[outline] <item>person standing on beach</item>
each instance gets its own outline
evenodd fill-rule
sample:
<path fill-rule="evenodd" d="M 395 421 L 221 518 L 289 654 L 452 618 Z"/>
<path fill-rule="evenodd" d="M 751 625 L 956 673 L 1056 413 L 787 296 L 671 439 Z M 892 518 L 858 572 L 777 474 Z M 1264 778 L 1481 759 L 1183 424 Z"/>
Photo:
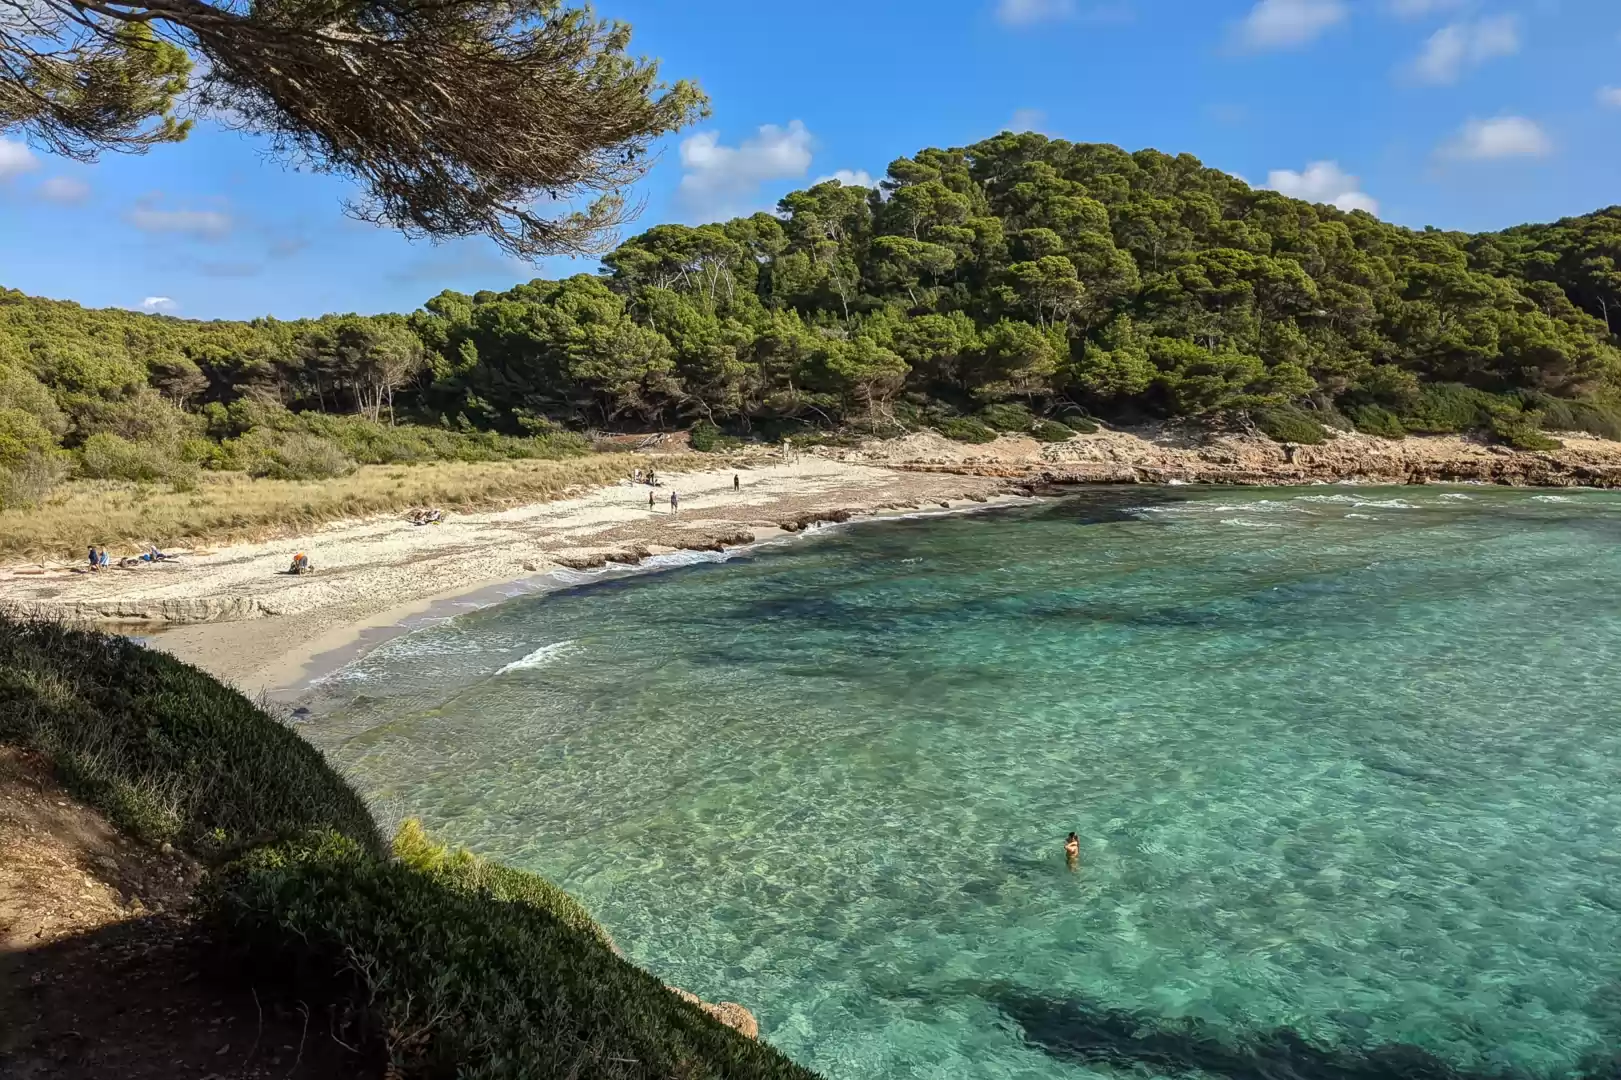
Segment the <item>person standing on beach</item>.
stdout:
<path fill-rule="evenodd" d="M 679 505 L 679 500 L 678 493 L 672 490 L 670 497 L 670 508 L 672 515 L 678 513 Z"/>
<path fill-rule="evenodd" d="M 655 497 L 654 492 L 650 489 L 648 495 L 648 506 L 650 511 L 654 510 L 655 502 Z"/>
<path fill-rule="evenodd" d="M 734 492 L 740 490 L 740 479 L 738 475 L 734 473 Z"/>

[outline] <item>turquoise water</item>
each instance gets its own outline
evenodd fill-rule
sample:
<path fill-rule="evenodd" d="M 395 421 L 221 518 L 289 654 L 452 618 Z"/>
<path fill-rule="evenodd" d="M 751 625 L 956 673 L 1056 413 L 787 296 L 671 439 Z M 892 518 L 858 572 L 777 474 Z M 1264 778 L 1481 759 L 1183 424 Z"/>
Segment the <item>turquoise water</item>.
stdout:
<path fill-rule="evenodd" d="M 441 835 L 555 878 L 584 900 L 637 963 L 706 997 L 747 1003 L 772 1043 L 831 1078 L 1163 1076 L 1568 1076 L 1621 1046 L 1621 494 L 1321 487 L 1289 490 L 1113 489 L 983 514 L 869 523 L 662 573 L 619 577 L 503 604 L 395 640 L 315 688 L 312 734 L 389 814 L 418 814 Z M 1072 828 L 1081 835 L 1081 867 L 1067 869 L 1060 844 Z"/>

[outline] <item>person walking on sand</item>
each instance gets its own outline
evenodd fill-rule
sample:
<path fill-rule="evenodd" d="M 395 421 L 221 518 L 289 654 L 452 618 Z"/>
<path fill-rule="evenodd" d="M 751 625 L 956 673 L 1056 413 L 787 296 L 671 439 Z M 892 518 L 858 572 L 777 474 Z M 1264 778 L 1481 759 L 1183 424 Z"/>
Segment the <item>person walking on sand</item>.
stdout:
<path fill-rule="evenodd" d="M 648 495 L 648 507 L 651 513 L 655 506 L 655 493 L 650 489 Z"/>
<path fill-rule="evenodd" d="M 90 570 L 94 571 L 98 569 L 99 562 L 97 552 L 93 544 L 88 547 L 88 558 Z"/>

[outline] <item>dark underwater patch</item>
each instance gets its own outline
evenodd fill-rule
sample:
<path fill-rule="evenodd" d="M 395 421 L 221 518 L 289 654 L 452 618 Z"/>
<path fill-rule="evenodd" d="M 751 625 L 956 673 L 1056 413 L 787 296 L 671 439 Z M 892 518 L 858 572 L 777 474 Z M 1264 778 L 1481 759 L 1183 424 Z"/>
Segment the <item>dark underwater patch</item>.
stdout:
<path fill-rule="evenodd" d="M 1523 1080 L 1513 1072 L 1463 1070 L 1419 1047 L 1397 1043 L 1369 1048 L 1317 1046 L 1288 1028 L 1248 1034 L 1239 1045 L 1213 1026 L 1196 1020 L 1157 1018 L 1102 1007 L 1078 998 L 1057 1000 L 1011 987 L 992 989 L 987 998 L 1005 1015 L 1020 1026 L 1027 1041 L 1051 1057 L 1078 1064 L 1134 1070 L 1144 1067 L 1177 1075 L 1203 1074 L 1238 1080 Z M 1578 1075 L 1594 1080 L 1614 1076 L 1614 1061 L 1598 1061 Z"/>

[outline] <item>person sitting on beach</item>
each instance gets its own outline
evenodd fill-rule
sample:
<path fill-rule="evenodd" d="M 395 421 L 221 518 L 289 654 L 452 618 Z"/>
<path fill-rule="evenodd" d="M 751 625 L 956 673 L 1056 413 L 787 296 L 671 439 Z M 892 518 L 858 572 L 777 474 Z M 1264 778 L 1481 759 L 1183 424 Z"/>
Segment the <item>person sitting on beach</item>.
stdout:
<path fill-rule="evenodd" d="M 1072 871 L 1078 867 L 1079 848 L 1078 834 L 1072 831 L 1068 836 L 1064 844 L 1064 848 L 1067 864 Z"/>
<path fill-rule="evenodd" d="M 300 575 L 310 572 L 311 567 L 307 555 L 301 552 L 296 554 L 293 558 L 289 573 L 295 575 Z"/>

